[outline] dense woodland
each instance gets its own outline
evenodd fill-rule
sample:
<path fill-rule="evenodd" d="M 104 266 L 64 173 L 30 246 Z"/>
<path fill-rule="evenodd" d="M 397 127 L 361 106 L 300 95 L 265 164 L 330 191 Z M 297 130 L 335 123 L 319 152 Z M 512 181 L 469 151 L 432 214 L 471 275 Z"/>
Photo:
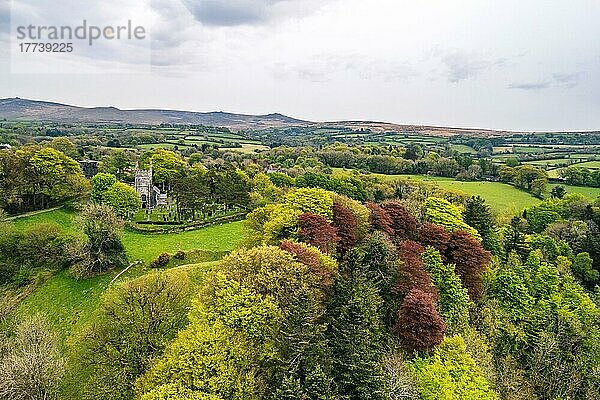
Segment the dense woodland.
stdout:
<path fill-rule="evenodd" d="M 83 144 L 62 137 L 0 151 L 0 284 L 3 291 L 0 346 L 0 399 L 245 399 L 477 399 L 600 400 L 600 201 L 547 186 L 546 170 L 512 160 L 501 166 L 476 157 L 433 151 L 419 145 L 400 147 L 331 144 L 320 147 L 279 147 L 262 153 L 244 154 L 211 148 L 191 153 L 157 149 L 148 151 L 113 149 L 98 151 L 99 174 L 87 181 L 77 161 L 90 155 Z M 137 275 L 103 288 L 92 317 L 66 338 L 60 337 L 43 307 L 33 315 L 20 315 L 18 305 L 54 274 L 65 273 L 84 284 L 113 271 L 124 271 L 132 262 L 122 240 L 132 216 L 140 202 L 130 185 L 135 166 L 154 168 L 155 182 L 174 199 L 179 220 L 204 218 L 217 209 L 244 209 L 245 244 L 217 261 L 172 268 L 172 259 L 186 260 L 187 253 L 162 254 Z M 450 191 L 429 184 L 362 174 L 360 170 L 390 174 L 416 173 L 504 181 L 543 199 L 506 219 L 499 220 L 483 198 Z M 52 224 L 35 224 L 20 229 L 9 215 L 61 205 L 76 214 L 72 233 Z"/>

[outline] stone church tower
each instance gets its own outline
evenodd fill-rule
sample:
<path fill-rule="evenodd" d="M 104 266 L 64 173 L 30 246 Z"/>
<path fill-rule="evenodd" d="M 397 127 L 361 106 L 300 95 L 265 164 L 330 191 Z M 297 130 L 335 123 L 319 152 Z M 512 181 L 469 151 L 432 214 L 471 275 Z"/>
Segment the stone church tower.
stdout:
<path fill-rule="evenodd" d="M 151 165 L 149 170 L 142 170 L 136 167 L 134 187 L 140 197 L 142 209 L 152 209 L 159 205 L 167 204 L 167 194 L 162 194 L 159 188 L 153 185 L 153 170 Z"/>

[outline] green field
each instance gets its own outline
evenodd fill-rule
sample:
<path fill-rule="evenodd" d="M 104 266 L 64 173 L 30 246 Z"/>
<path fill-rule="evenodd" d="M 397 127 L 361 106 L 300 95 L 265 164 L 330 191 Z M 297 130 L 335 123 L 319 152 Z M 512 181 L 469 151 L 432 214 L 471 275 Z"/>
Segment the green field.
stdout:
<path fill-rule="evenodd" d="M 242 221 L 225 224 L 213 226 L 201 229 L 177 233 L 161 234 L 146 234 L 125 230 L 123 239 L 130 261 L 137 260 L 150 261 L 157 257 L 161 252 L 175 253 L 178 249 L 186 251 L 200 249 L 213 252 L 231 251 L 242 243 L 245 237 Z M 59 209 L 14 220 L 15 227 L 21 228 L 40 223 L 56 223 L 69 233 L 74 233 L 73 222 L 74 212 L 63 209 Z"/>
<path fill-rule="evenodd" d="M 492 209 L 499 214 L 504 214 L 516 212 L 540 202 L 540 200 L 529 194 L 510 185 L 497 182 L 486 182 L 458 181 L 451 178 L 431 177 L 427 176 L 409 175 L 379 175 L 389 179 L 400 178 L 409 180 L 424 181 L 431 182 L 444 189 L 462 192 L 471 195 L 478 195 L 485 199 Z"/>
<path fill-rule="evenodd" d="M 468 195 L 478 195 L 485 199 L 492 209 L 499 215 L 506 215 L 518 212 L 528 207 L 538 204 L 541 200 L 524 191 L 510 185 L 498 182 L 476 181 L 459 181 L 452 178 L 448 178 L 418 175 L 395 175 L 371 174 L 388 180 L 401 179 L 432 183 L 444 189 L 455 191 L 462 192 Z M 600 188 L 579 187 L 566 185 L 561 185 L 566 188 L 568 193 L 579 193 L 592 198 L 600 197 Z M 551 183 L 548 190 L 557 185 Z M 338 171 L 345 171 L 342 169 L 334 169 Z"/>

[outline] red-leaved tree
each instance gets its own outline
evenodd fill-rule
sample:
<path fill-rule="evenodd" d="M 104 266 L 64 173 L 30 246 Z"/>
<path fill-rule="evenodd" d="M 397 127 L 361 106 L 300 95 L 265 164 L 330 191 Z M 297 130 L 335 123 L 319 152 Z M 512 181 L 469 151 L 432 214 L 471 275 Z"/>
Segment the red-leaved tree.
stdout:
<path fill-rule="evenodd" d="M 406 209 L 399 201 L 387 201 L 382 204 L 383 209 L 386 211 L 391 221 L 390 225 L 393 231 L 393 237 L 396 242 L 415 238 L 417 234 L 417 221 Z"/>
<path fill-rule="evenodd" d="M 401 340 L 403 344 L 408 350 L 429 351 L 442 342 L 445 330 L 445 325 L 436 308 L 433 297 L 430 293 L 424 292 L 418 289 L 412 289 L 405 298 L 398 312 L 398 318 L 393 330 Z"/>
<path fill-rule="evenodd" d="M 329 223 L 325 217 L 315 214 L 310 213 L 300 214 L 298 221 L 300 229 L 298 235 L 301 240 L 318 248 L 324 252 L 330 253 L 335 250 L 338 239 L 335 228 Z"/>
<path fill-rule="evenodd" d="M 467 289 L 472 299 L 478 299 L 482 296 L 483 289 L 482 274 L 489 265 L 491 260 L 491 253 L 483 248 L 480 242 L 469 233 L 465 231 L 456 231 L 451 234 L 449 244 L 446 253 L 447 261 L 454 264 L 456 272 L 460 277 L 464 285 Z"/>
<path fill-rule="evenodd" d="M 386 211 L 382 207 L 375 203 L 371 202 L 367 202 L 366 205 L 370 212 L 369 221 L 371 230 L 376 231 L 380 231 L 387 234 L 391 236 L 394 232 L 392 228 L 392 222 L 390 217 Z"/>
<path fill-rule="evenodd" d="M 336 230 L 339 240 L 337 246 L 337 250 L 340 255 L 343 255 L 356 244 L 357 238 L 357 221 L 355 217 L 349 209 L 338 203 L 333 203 L 333 213 L 332 224 Z"/>
<path fill-rule="evenodd" d="M 285 240 L 280 243 L 281 249 L 289 253 L 294 254 L 297 260 L 308 267 L 314 275 L 318 277 L 322 285 L 327 287 L 332 285 L 336 271 L 332 268 L 335 264 L 327 265 L 322 262 L 320 252 L 313 247 L 310 247 L 305 244 L 292 242 L 293 241 Z"/>
<path fill-rule="evenodd" d="M 420 226 L 419 233 L 419 241 L 424 247 L 433 246 L 444 258 L 450 239 L 450 234 L 442 227 L 438 225 L 431 223 L 427 222 Z"/>
<path fill-rule="evenodd" d="M 438 299 L 438 293 L 437 289 L 433 284 L 430 276 L 424 266 L 421 255 L 425 250 L 419 243 L 412 241 L 404 241 L 398 247 L 398 258 L 399 258 L 397 279 L 395 284 L 392 289 L 394 293 L 406 296 L 412 289 L 418 289 L 432 295 L 434 299 Z"/>

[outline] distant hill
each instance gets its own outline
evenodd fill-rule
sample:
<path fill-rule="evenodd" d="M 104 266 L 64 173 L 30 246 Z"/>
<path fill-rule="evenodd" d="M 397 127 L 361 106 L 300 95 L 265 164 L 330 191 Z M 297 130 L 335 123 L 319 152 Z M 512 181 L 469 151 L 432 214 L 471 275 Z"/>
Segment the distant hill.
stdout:
<path fill-rule="evenodd" d="M 271 128 L 297 127 L 350 128 L 356 130 L 369 130 L 374 133 L 385 133 L 390 132 L 407 134 L 441 136 L 468 135 L 480 137 L 486 137 L 508 135 L 520 132 L 485 129 L 447 127 L 417 125 L 405 125 L 392 123 L 372 121 L 345 121 L 315 122 L 297 119 L 277 113 L 262 115 L 251 115 L 222 112 L 198 112 L 174 110 L 150 109 L 138 109 L 124 110 L 113 107 L 81 107 L 53 102 L 16 98 L 0 99 L 0 119 L 56 122 L 65 123 L 123 123 L 156 125 L 164 123 L 194 124 L 225 127 L 235 130 L 244 129 L 249 129 L 253 130 Z M 580 132 L 584 133 L 600 133 L 598 132 Z"/>
<path fill-rule="evenodd" d="M 235 129 L 256 129 L 272 127 L 293 126 L 300 126 L 312 124 L 310 122 L 292 118 L 281 114 L 253 115 L 236 114 L 223 112 L 196 112 L 172 110 L 146 109 L 123 110 L 113 107 L 80 107 L 52 102 L 15 98 L 0 99 L 0 118 L 5 118 L 9 120 L 19 120 L 61 122 L 66 123 L 121 123 L 144 124 L 176 123 L 185 124 L 197 124 L 227 127 Z"/>

